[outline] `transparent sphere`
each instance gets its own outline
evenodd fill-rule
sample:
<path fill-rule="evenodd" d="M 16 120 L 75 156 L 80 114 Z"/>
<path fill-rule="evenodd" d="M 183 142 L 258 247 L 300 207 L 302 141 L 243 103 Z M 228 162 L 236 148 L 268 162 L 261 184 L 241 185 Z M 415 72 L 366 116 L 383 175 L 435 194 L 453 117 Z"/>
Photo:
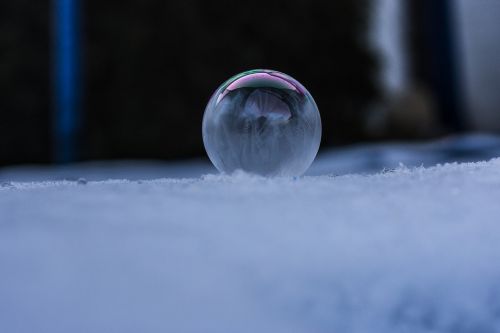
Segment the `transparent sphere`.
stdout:
<path fill-rule="evenodd" d="M 238 170 L 265 176 L 300 176 L 310 167 L 318 151 L 321 138 L 321 120 L 317 106 L 309 92 L 297 81 L 288 75 L 272 70 L 252 70 L 234 76 L 221 85 L 211 98 L 205 110 L 202 128 L 204 145 L 210 160 L 220 172 L 229 173 Z"/>

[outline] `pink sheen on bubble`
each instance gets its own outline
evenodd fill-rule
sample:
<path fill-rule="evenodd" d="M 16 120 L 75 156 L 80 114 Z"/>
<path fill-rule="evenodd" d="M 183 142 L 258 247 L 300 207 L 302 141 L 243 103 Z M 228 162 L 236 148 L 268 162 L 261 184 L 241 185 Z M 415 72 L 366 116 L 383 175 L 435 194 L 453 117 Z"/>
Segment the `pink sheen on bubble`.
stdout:
<path fill-rule="evenodd" d="M 217 104 L 228 92 L 241 88 L 248 87 L 259 87 L 262 83 L 275 85 L 277 87 L 282 87 L 286 89 L 294 90 L 298 91 L 297 87 L 295 86 L 284 77 L 283 78 L 282 73 L 269 71 L 270 72 L 260 72 L 239 77 L 229 84 L 225 89 L 219 96 L 217 100 Z"/>

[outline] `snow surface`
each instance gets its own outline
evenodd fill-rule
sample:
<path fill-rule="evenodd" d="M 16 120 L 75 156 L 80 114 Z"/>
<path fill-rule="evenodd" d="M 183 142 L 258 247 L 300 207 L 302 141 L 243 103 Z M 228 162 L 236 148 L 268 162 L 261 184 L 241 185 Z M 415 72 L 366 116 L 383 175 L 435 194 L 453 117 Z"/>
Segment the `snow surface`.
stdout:
<path fill-rule="evenodd" d="M 208 175 L 198 178 L 142 180 L 18 182 L 5 180 L 0 187 L 0 332 L 274 332 L 384 332 L 456 332 L 485 333 L 500 332 L 500 158 L 487 162 L 439 165 L 435 167 L 400 168 L 372 175 L 310 176 L 294 179 L 265 179 L 242 174 L 230 176 Z"/>

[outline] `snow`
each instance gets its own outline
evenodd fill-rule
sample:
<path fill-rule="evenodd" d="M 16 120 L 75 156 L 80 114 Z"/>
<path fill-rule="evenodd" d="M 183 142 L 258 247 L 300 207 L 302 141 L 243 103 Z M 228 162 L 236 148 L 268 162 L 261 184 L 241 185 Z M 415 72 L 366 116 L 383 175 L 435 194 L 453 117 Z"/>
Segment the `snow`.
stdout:
<path fill-rule="evenodd" d="M 485 162 L 444 164 L 426 168 L 400 166 L 395 169 L 377 173 L 307 176 L 294 179 L 266 179 L 240 173 L 230 176 L 210 174 L 201 177 L 142 180 L 99 180 L 19 181 L 35 171 L 16 173 L 13 169 L 2 174 L 0 189 L 0 332 L 355 332 L 454 332 L 487 333 L 500 331 L 500 158 Z M 328 170 L 329 153 L 325 153 L 311 173 Z M 405 150 L 401 145 L 390 148 L 392 158 L 383 160 L 397 161 Z M 337 153 L 355 156 L 371 149 L 359 147 Z M 340 170 L 348 164 L 332 158 L 331 169 Z M 201 163 L 198 169 L 189 164 L 193 174 L 207 169 Z M 441 151 L 438 144 L 431 145 L 434 152 Z M 413 150 L 426 152 L 422 145 Z M 144 165 L 142 171 L 154 170 Z"/>

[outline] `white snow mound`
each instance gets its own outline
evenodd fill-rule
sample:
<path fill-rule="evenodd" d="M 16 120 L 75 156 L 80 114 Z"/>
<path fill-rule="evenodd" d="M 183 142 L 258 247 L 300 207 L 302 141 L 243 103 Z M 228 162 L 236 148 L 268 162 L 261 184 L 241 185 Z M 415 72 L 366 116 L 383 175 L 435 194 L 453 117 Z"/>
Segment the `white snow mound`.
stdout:
<path fill-rule="evenodd" d="M 481 333 L 500 332 L 500 158 L 488 162 L 443 165 L 430 168 L 398 169 L 374 175 L 319 176 L 294 179 L 265 179 L 242 174 L 227 176 L 210 175 L 197 179 L 164 179 L 149 181 L 124 181 L 4 183 L 0 186 L 0 332 L 239 332 L 337 332 L 341 333 L 440 332 Z"/>

